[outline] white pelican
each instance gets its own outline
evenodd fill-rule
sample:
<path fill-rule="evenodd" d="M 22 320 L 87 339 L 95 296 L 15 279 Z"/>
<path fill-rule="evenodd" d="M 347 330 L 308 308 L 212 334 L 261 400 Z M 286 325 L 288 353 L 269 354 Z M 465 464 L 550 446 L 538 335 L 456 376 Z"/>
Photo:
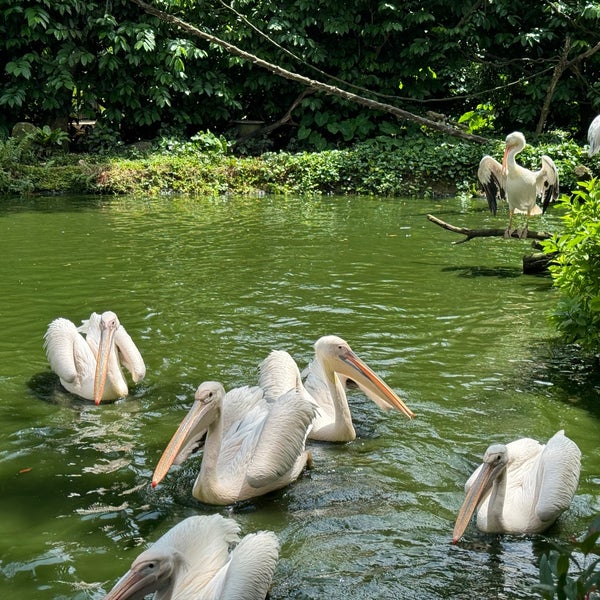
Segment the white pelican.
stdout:
<path fill-rule="evenodd" d="M 262 531 L 239 538 L 240 529 L 237 523 L 220 515 L 188 517 L 175 526 L 135 559 L 129 570 L 106 596 L 103 600 L 140 600 L 155 591 L 154 600 L 263 600 L 269 590 L 279 554 L 279 543 L 275 533 L 268 531 Z"/>
<path fill-rule="evenodd" d="M 600 149 L 600 114 L 592 121 L 588 130 L 588 138 L 589 148 L 588 153 L 590 157 L 596 154 Z"/>
<path fill-rule="evenodd" d="M 530 438 L 524 438 L 505 444 L 494 444 L 488 448 L 483 458 L 483 462 L 469 478 L 465 486 L 466 496 L 458 515 L 453 534 L 453 543 L 457 542 L 463 534 L 474 512 L 478 507 L 477 526 L 482 531 L 494 533 L 539 533 L 549 528 L 570 505 L 578 485 L 581 453 L 576 444 L 564 435 L 561 429 L 544 445 Z"/>
<path fill-rule="evenodd" d="M 528 222 L 530 215 L 539 215 L 546 211 L 551 201 L 555 201 L 558 196 L 559 188 L 559 179 L 556 167 L 552 159 L 545 155 L 542 156 L 542 167 L 539 171 L 533 172 L 517 164 L 515 158 L 525 147 L 526 143 L 525 138 L 521 132 L 513 132 L 507 136 L 502 165 L 489 155 L 484 156 L 480 162 L 478 172 L 478 177 L 484 189 L 490 210 L 495 216 L 497 211 L 497 196 L 508 201 L 509 209 L 509 223 L 504 235 L 510 238 L 514 230 L 512 226 L 514 213 L 526 213 L 525 227 L 519 232 L 519 238 L 527 238 Z M 539 194 L 542 200 L 542 209 L 536 203 L 536 198 Z"/>
<path fill-rule="evenodd" d="M 133 381 L 137 382 L 144 378 L 146 369 L 140 352 L 114 312 L 108 310 L 100 315 L 94 312 L 79 328 L 66 318 L 57 318 L 49 324 L 45 337 L 45 350 L 51 369 L 59 376 L 61 384 L 70 392 L 99 404 L 103 400 L 113 400 L 128 395 L 128 387 L 119 363 L 120 362 L 130 371 Z"/>
<path fill-rule="evenodd" d="M 315 344 L 315 356 L 307 368 L 304 386 L 318 409 L 308 437 L 315 440 L 335 442 L 342 442 L 354 440 L 356 435 L 345 390 L 348 380 L 354 381 L 364 393 L 383 410 L 398 409 L 410 418 L 415 417 L 413 413 L 391 388 L 366 365 L 352 350 L 347 342 L 338 336 L 329 335 L 320 338 Z M 290 357 L 288 364 L 278 361 L 276 372 L 271 365 L 262 364 L 259 384 L 265 389 L 268 396 L 272 397 L 282 393 L 299 376 L 297 364 Z"/>
<path fill-rule="evenodd" d="M 156 466 L 152 481 L 153 488 L 163 479 L 172 464 L 181 462 L 190 455 L 206 434 L 200 471 L 192 490 L 193 497 L 207 504 L 225 505 L 259 496 L 286 486 L 295 480 L 310 461 L 310 454 L 305 449 L 306 436 L 315 413 L 315 407 L 300 388 L 293 387 L 274 400 L 268 401 L 262 388 L 246 386 L 230 390 L 227 394 L 219 382 L 204 382 L 197 389 L 193 406 L 176 431 Z"/>

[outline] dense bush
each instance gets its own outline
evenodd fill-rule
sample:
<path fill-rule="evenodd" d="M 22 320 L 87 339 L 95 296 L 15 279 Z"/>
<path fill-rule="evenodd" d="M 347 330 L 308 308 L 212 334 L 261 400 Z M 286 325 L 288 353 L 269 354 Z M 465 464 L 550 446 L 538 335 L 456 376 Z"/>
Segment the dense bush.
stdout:
<path fill-rule="evenodd" d="M 400 138 L 383 136 L 343 149 L 318 152 L 268 152 L 258 156 L 234 156 L 230 151 L 232 144 L 225 138 L 209 132 L 200 132 L 186 140 L 170 137 L 160 138 L 154 145 L 121 147 L 118 154 L 74 155 L 58 152 L 49 157 L 44 154 L 50 146 L 34 143 L 34 137 L 20 143 L 13 139 L 0 143 L 0 194 L 24 191 L 61 191 L 111 193 L 184 193 L 193 194 L 254 193 L 291 194 L 348 194 L 414 197 L 478 193 L 477 166 L 483 154 L 488 153 L 501 160 L 504 145 L 500 140 L 481 146 L 438 134 L 419 134 Z M 561 186 L 574 187 L 578 171 L 589 169 L 594 164 L 578 145 L 568 138 L 562 141 L 556 136 L 550 140 L 526 148 L 520 161 L 531 168 L 539 168 L 541 154 L 546 153 L 554 157 L 560 172 Z M 67 169 L 58 176 L 52 172 L 60 166 Z M 45 135 L 46 142 L 54 138 L 50 135 Z"/>
<path fill-rule="evenodd" d="M 562 232 L 544 243 L 544 252 L 557 254 L 550 269 L 554 284 L 560 290 L 560 298 L 553 320 L 566 341 L 579 343 L 587 350 L 594 353 L 600 352 L 600 180 L 595 179 L 580 183 L 579 188 L 570 196 L 561 196 L 560 205 L 565 209 Z"/>

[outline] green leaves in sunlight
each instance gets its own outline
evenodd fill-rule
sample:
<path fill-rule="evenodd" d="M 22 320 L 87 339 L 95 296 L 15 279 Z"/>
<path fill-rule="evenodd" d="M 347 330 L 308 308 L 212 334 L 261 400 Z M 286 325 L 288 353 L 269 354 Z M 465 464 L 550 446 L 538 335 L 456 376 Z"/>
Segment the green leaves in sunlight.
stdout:
<path fill-rule="evenodd" d="M 544 253 L 557 253 L 550 270 L 554 284 L 560 290 L 560 298 L 553 320 L 566 341 L 580 344 L 589 351 L 596 352 L 600 351 L 600 183 L 597 179 L 579 183 L 579 188 L 570 196 L 562 196 L 559 206 L 565 210 L 562 232 L 544 243 Z"/>

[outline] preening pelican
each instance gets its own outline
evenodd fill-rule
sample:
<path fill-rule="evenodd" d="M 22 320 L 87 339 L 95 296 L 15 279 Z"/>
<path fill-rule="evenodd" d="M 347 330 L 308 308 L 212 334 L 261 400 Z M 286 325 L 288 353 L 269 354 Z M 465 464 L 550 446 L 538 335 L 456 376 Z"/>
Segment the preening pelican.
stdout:
<path fill-rule="evenodd" d="M 533 172 L 517 164 L 515 158 L 525 147 L 526 143 L 525 138 L 521 132 L 513 132 L 507 136 L 502 165 L 489 155 L 484 156 L 480 162 L 478 172 L 478 177 L 484 189 L 490 210 L 495 216 L 497 211 L 497 196 L 508 201 L 509 209 L 509 223 L 504 236 L 510 238 L 514 230 L 512 226 L 514 213 L 526 213 L 525 227 L 519 232 L 519 238 L 527 238 L 528 222 L 530 215 L 539 215 L 546 211 L 551 201 L 555 201 L 558 196 L 559 188 L 559 179 L 556 167 L 552 159 L 545 155 L 542 156 L 542 167 L 539 171 Z M 536 203 L 536 198 L 539 194 L 542 200 L 542 209 Z"/>
<path fill-rule="evenodd" d="M 129 570 L 106 596 L 103 600 L 140 600 L 155 591 L 154 600 L 263 600 L 269 590 L 279 554 L 279 543 L 275 534 L 267 530 L 247 535 L 240 540 L 240 528 L 234 520 L 218 515 L 189 517 L 175 526 L 135 559 Z M 230 551 L 232 544 L 237 545 Z"/>
<path fill-rule="evenodd" d="M 453 534 L 453 543 L 457 542 L 463 534 L 473 513 L 477 508 L 477 527 L 482 531 L 496 533 L 539 533 L 549 528 L 570 505 L 579 482 L 581 452 L 575 443 L 564 435 L 561 429 L 544 445 L 530 438 L 524 438 L 505 444 L 494 444 L 488 448 L 483 458 L 483 462 L 467 481 L 465 486 L 466 496 L 458 515 Z"/>
<path fill-rule="evenodd" d="M 262 388 L 246 386 L 230 390 L 227 394 L 219 382 L 204 382 L 197 388 L 194 404 L 172 438 L 157 464 L 152 481 L 153 488 L 162 480 L 173 463 L 179 463 L 189 456 L 202 437 L 206 435 L 200 472 L 194 484 L 192 493 L 195 498 L 207 504 L 224 505 L 259 496 L 283 487 L 294 481 L 310 461 L 310 455 L 305 449 L 306 436 L 315 413 L 315 407 L 302 390 L 293 386 L 275 400 L 268 401 Z"/>
<path fill-rule="evenodd" d="M 365 394 L 383 410 L 398 409 L 408 417 L 413 418 L 414 414 L 391 388 L 379 377 L 353 352 L 348 343 L 338 336 L 329 335 L 320 338 L 315 344 L 315 356 L 307 368 L 304 385 L 313 402 L 318 408 L 308 438 L 317 440 L 336 442 L 352 441 L 356 436 L 345 390 L 348 379 L 354 381 Z M 297 376 L 298 369 L 294 360 L 288 363 L 276 362 L 277 372 L 274 372 L 271 365 L 261 365 L 259 384 L 264 388 L 269 397 L 281 394 Z"/>
<path fill-rule="evenodd" d="M 130 372 L 134 383 L 144 379 L 146 368 L 140 352 L 114 312 L 107 311 L 100 315 L 94 312 L 79 328 L 66 318 L 58 318 L 51 322 L 46 332 L 44 345 L 51 369 L 59 376 L 61 384 L 70 392 L 99 404 L 103 400 L 113 400 L 128 395 L 128 387 L 119 363 L 121 362 Z"/>
<path fill-rule="evenodd" d="M 588 153 L 590 157 L 596 154 L 600 149 L 600 114 L 592 121 L 588 130 L 588 138 L 589 148 Z"/>

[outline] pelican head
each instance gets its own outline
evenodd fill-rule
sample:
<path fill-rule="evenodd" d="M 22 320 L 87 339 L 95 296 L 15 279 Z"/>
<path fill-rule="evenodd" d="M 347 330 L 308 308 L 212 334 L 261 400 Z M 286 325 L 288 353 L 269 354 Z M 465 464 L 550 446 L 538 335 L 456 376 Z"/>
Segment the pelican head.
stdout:
<path fill-rule="evenodd" d="M 454 529 L 453 536 L 453 543 L 457 542 L 463 534 L 473 514 L 485 498 L 494 483 L 504 472 L 508 463 L 508 450 L 505 444 L 495 444 L 488 447 L 484 455 L 480 472 L 473 484 L 469 489 L 459 512 Z"/>
<path fill-rule="evenodd" d="M 354 381 L 368 397 L 372 399 L 382 410 L 398 409 L 408 417 L 413 418 L 414 414 L 391 388 L 364 363 L 352 350 L 347 342 L 338 336 L 330 335 L 319 338 L 315 344 L 315 357 L 323 364 L 325 371 Z"/>
<path fill-rule="evenodd" d="M 184 559 L 178 552 L 174 551 L 168 553 L 152 547 L 139 555 L 132 565 L 129 571 L 120 579 L 112 590 L 102 600 L 142 600 L 149 594 L 156 591 L 161 593 L 161 597 L 170 598 L 172 589 L 174 585 L 174 575 L 178 568 L 178 564 L 183 565 Z"/>
<path fill-rule="evenodd" d="M 197 448 L 202 438 L 210 425 L 215 419 L 221 406 L 221 402 L 225 395 L 225 390 L 219 382 L 207 381 L 200 384 L 195 393 L 195 402 L 171 439 L 167 447 L 164 451 L 155 469 L 152 480 L 152 488 L 156 487 L 165 476 L 172 465 L 181 463 Z"/>
<path fill-rule="evenodd" d="M 508 157 L 511 152 L 515 155 L 521 152 L 525 148 L 526 142 L 524 135 L 520 132 L 516 131 L 516 132 L 511 133 L 506 137 L 505 144 L 505 148 L 502 165 L 504 174 L 507 172 L 508 164 Z"/>
<path fill-rule="evenodd" d="M 94 401 L 97 406 L 100 403 L 103 395 L 109 364 L 109 359 L 114 346 L 114 336 L 120 326 L 119 320 L 116 314 L 111 311 L 105 311 L 100 318 L 100 340 L 98 348 L 95 374 L 94 381 Z"/>

